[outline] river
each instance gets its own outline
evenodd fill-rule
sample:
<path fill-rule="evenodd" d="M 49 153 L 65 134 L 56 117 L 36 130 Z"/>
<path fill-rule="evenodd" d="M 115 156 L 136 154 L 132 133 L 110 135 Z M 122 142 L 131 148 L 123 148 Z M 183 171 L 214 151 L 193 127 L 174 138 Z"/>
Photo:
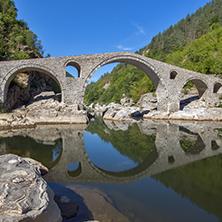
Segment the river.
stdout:
<path fill-rule="evenodd" d="M 104 122 L 99 118 L 87 125 L 68 125 L 40 126 L 34 129 L 25 129 L 4 131 L 0 131 L 0 154 L 13 153 L 25 157 L 29 157 L 39 161 L 50 169 L 50 173 L 44 176 L 49 185 L 57 195 L 65 195 L 80 206 L 79 211 L 76 218 L 63 221 L 81 221 L 94 219 L 100 221 L 171 221 L 222 221 L 222 127 L 222 123 L 193 123 L 187 122 L 181 123 L 177 122 L 171 123 L 166 122 L 136 121 L 129 123 L 122 123 Z"/>

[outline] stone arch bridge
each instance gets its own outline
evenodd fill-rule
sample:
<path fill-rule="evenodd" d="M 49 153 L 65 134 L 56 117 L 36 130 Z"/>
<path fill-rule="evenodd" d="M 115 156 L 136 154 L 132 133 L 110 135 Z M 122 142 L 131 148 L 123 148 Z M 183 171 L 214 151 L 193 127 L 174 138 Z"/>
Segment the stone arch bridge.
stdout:
<path fill-rule="evenodd" d="M 79 105 L 83 103 L 83 101 L 86 85 L 96 70 L 105 65 L 116 62 L 120 62 L 133 65 L 142 70 L 150 79 L 156 89 L 157 101 L 157 109 L 160 111 L 175 111 L 179 110 L 180 104 L 180 96 L 183 86 L 190 80 L 197 88 L 199 93 L 199 97 L 210 105 L 214 105 L 219 101 L 218 91 L 222 84 L 222 80 L 216 77 L 205 75 L 184 69 L 158 61 L 136 54 L 128 52 L 116 52 L 114 53 L 108 53 L 88 55 L 47 58 L 32 59 L 11 61 L 4 61 L 0 62 L 0 102 L 6 102 L 9 84 L 18 73 L 28 71 L 38 71 L 50 76 L 57 82 L 60 87 L 62 96 L 62 102 L 69 104 L 75 104 Z M 78 77 L 66 77 L 66 67 L 72 65 L 78 70 Z"/>

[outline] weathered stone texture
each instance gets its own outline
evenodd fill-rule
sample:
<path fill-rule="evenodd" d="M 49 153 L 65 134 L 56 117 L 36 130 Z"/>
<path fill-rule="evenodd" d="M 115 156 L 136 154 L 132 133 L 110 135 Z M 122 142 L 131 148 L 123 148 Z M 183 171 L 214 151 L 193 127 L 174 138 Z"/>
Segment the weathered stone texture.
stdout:
<path fill-rule="evenodd" d="M 33 70 L 39 71 L 48 75 L 55 79 L 61 89 L 62 97 L 62 102 L 69 104 L 75 104 L 82 105 L 86 85 L 96 70 L 107 64 L 115 62 L 121 62 L 134 65 L 143 71 L 151 80 L 156 89 L 157 101 L 157 109 L 161 111 L 166 111 L 166 112 L 179 110 L 180 96 L 183 86 L 189 81 L 193 82 L 197 88 L 200 96 L 203 99 L 209 104 L 214 106 L 219 100 L 218 91 L 222 84 L 222 80 L 214 76 L 205 75 L 187 70 L 155 60 L 136 54 L 128 52 L 117 52 L 113 53 L 107 53 L 90 55 L 58 57 L 52 58 L 46 58 L 0 62 L 0 101 L 5 102 L 7 95 L 9 85 L 14 76 L 21 72 Z M 66 65 L 72 65 L 76 67 L 79 73 L 77 78 L 71 77 L 66 77 Z"/>
<path fill-rule="evenodd" d="M 15 221 L 13 222 L 24 221 L 61 221 L 61 216 L 60 211 L 58 207 L 55 203 L 53 199 L 54 195 L 50 189 L 45 181 L 44 181 L 36 167 L 25 160 L 17 156 L 12 154 L 0 156 L 0 172 L 1 170 L 0 179 L 0 221 L 8 222 Z"/>

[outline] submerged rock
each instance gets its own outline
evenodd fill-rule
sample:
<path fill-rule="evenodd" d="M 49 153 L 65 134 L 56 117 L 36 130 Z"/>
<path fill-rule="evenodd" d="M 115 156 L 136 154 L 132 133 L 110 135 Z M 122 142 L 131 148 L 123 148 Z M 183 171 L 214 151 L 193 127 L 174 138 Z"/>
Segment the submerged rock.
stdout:
<path fill-rule="evenodd" d="M 68 219 L 76 217 L 79 207 L 79 206 L 71 201 L 67 196 L 63 196 L 55 195 L 54 199 L 58 205 L 61 211 L 61 214 L 64 219 Z"/>

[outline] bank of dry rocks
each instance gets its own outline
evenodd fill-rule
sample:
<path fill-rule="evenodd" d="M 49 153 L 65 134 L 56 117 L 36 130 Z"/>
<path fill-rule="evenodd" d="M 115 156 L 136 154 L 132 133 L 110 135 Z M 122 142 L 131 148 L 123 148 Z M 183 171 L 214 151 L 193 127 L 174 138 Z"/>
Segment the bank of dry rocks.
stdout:
<path fill-rule="evenodd" d="M 27 104 L 15 109 L 10 113 L 0 114 L 0 129 L 21 128 L 25 127 L 27 128 L 36 126 L 36 124 L 85 124 L 89 121 L 87 116 L 87 112 L 83 110 L 79 110 L 79 107 L 75 105 L 68 105 L 59 101 L 60 99 L 60 95 L 56 95 L 52 91 L 48 92 L 44 92 L 34 97 L 34 99 Z"/>
<path fill-rule="evenodd" d="M 104 120 L 123 121 L 130 121 L 134 118 L 138 118 L 158 120 L 172 120 L 205 121 L 222 121 L 222 108 L 220 108 L 209 106 L 203 101 L 198 99 L 197 93 L 195 92 L 188 95 L 184 95 L 181 101 L 181 110 L 176 112 L 161 112 L 156 109 L 157 105 L 157 100 L 153 93 L 144 94 L 141 98 L 137 104 L 134 104 L 131 99 L 125 97 L 121 100 L 121 104 L 110 103 L 106 106 L 104 105 L 102 106 L 98 104 L 92 104 L 88 107 L 89 111 L 93 111 L 93 114 L 102 115 Z"/>
<path fill-rule="evenodd" d="M 70 105 L 60 102 L 60 95 L 56 95 L 51 91 L 47 92 L 44 92 L 34 97 L 34 99 L 27 104 L 13 110 L 13 112 L 4 114 L 0 114 L 0 129 L 21 128 L 25 128 L 34 127 L 39 124 L 87 124 L 91 118 L 96 114 L 102 116 L 104 120 L 121 121 L 132 121 L 132 118 L 138 118 L 158 120 L 167 120 L 210 121 L 222 121 L 222 109 L 208 106 L 203 100 L 194 100 L 198 97 L 195 91 L 186 96 L 184 95 L 181 101 L 181 106 L 182 110 L 175 112 L 165 112 L 157 111 L 157 99 L 153 93 L 144 94 L 136 105 L 133 103 L 132 99 L 123 96 L 120 104 L 111 103 L 107 105 L 92 104 L 84 110 L 76 105 Z"/>

